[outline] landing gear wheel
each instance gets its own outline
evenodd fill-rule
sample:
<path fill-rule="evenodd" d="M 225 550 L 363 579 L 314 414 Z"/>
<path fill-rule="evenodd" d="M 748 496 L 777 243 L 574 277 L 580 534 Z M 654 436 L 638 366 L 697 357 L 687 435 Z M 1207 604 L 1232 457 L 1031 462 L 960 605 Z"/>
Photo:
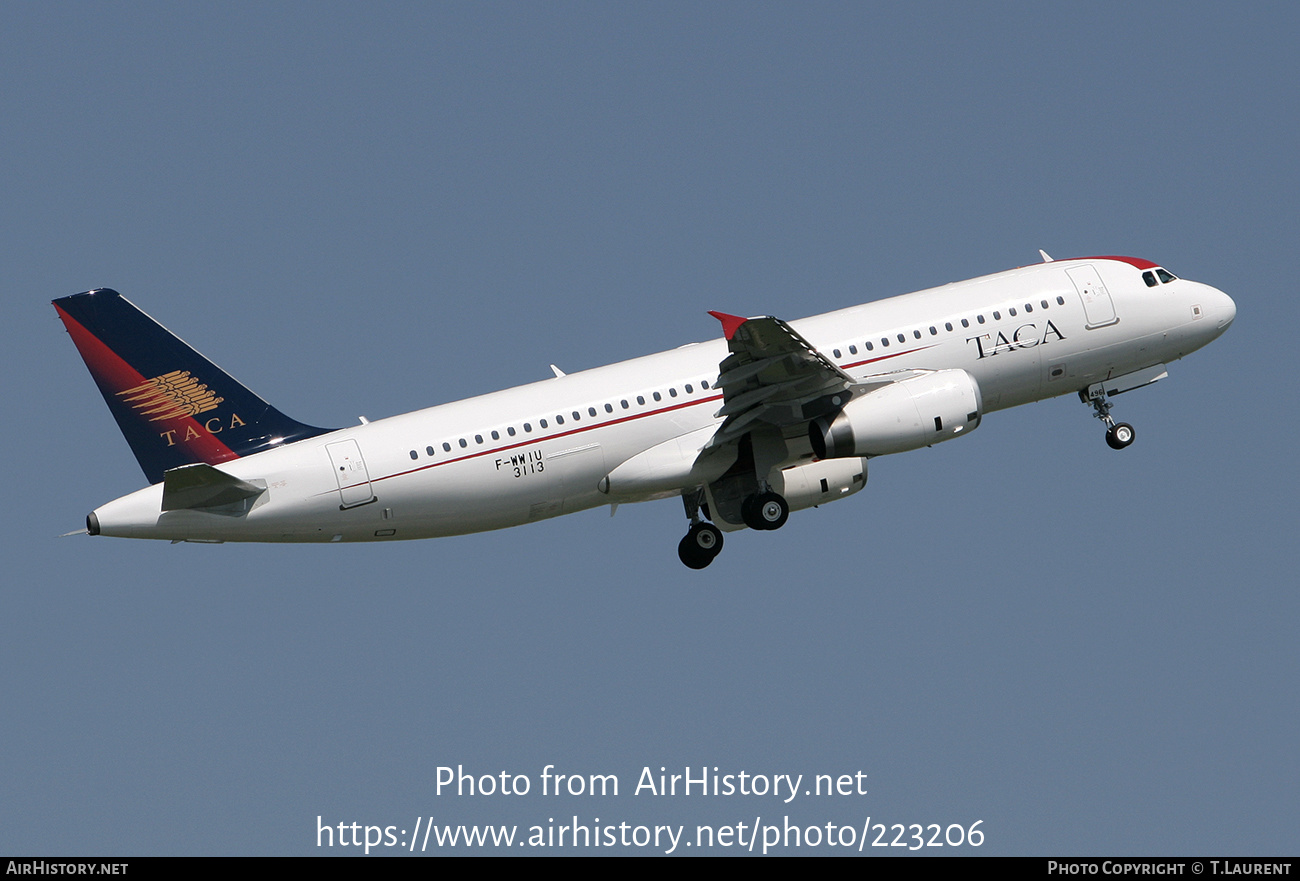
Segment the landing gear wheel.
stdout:
<path fill-rule="evenodd" d="M 1128 446 L 1135 440 L 1135 431 L 1133 427 L 1126 423 L 1117 423 L 1109 428 L 1106 433 L 1106 442 L 1112 449 L 1119 450 Z"/>
<path fill-rule="evenodd" d="M 723 548 L 723 537 L 721 531 L 713 524 L 700 522 L 693 525 L 679 544 L 678 553 L 683 564 L 693 569 L 702 569 L 708 566 Z"/>
<path fill-rule="evenodd" d="M 760 518 L 766 524 L 765 529 L 774 530 L 781 528 L 787 521 L 790 513 L 789 505 L 783 497 L 773 491 L 759 495 L 757 505 Z"/>
<path fill-rule="evenodd" d="M 775 530 L 784 525 L 788 518 L 790 510 L 788 502 L 778 494 L 770 491 L 757 494 L 748 498 L 742 505 L 742 518 L 747 526 L 756 530 Z"/>

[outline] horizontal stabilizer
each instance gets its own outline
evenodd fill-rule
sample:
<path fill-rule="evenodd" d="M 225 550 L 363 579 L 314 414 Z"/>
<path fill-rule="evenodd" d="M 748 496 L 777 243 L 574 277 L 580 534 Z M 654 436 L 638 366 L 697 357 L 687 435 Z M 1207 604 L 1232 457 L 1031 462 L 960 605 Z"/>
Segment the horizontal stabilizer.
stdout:
<path fill-rule="evenodd" d="M 171 469 L 165 472 L 163 482 L 162 510 L 229 508 L 240 505 L 241 511 L 247 508 L 241 504 L 265 492 L 265 487 L 259 487 L 223 472 L 202 462 Z"/>

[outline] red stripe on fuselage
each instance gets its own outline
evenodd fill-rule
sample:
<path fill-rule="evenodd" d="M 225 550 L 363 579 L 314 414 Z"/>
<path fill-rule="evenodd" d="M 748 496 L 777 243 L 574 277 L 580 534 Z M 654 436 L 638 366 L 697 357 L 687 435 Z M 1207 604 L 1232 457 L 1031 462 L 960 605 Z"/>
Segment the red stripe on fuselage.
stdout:
<path fill-rule="evenodd" d="M 594 430 L 653 416 L 701 404 L 723 400 L 722 394 L 618 418 L 596 424 L 589 425 L 471 453 L 374 478 L 369 482 L 374 483 L 476 458 L 507 452 Z M 843 365 L 845 369 L 925 350 L 934 346 L 924 346 Z M 332 488 L 321 495 L 336 492 Z"/>
<path fill-rule="evenodd" d="M 842 365 L 841 368 L 846 370 L 851 368 L 856 367 L 922 351 L 934 346 L 928 345 L 876 357 Z"/>
<path fill-rule="evenodd" d="M 74 343 L 101 390 L 113 394 L 133 388 L 149 380 L 55 303 L 55 307 Z M 201 461 L 211 465 L 239 458 L 229 447 L 210 433 L 194 417 L 181 417 L 160 422 L 159 442 L 166 445 L 165 432 L 170 431 L 182 437 L 172 439 L 172 443 L 183 447 L 195 461 Z"/>
<path fill-rule="evenodd" d="M 411 474 L 437 467 L 526 447 L 598 429 L 620 424 L 709 402 L 723 400 L 722 394 L 638 414 L 634 414 L 593 425 L 589 425 L 523 441 L 468 454 L 371 479 L 371 483 Z M 336 491 L 332 489 L 323 494 Z"/>

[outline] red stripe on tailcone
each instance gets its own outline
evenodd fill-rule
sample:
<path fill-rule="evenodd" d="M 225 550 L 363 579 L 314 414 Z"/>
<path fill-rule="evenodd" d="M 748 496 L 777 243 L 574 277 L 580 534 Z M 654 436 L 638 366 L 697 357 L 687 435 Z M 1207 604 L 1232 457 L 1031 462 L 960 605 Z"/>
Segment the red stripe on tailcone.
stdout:
<path fill-rule="evenodd" d="M 55 308 L 94 379 L 106 398 L 139 385 L 149 379 L 138 372 L 56 303 Z M 181 445 L 195 461 L 214 465 L 240 457 L 234 451 L 210 433 L 194 417 L 183 417 L 178 419 L 171 419 L 159 424 L 165 430 L 159 433 L 159 442 L 168 445 Z M 172 444 L 166 444 L 165 431 L 173 431 Z"/>
<path fill-rule="evenodd" d="M 709 310 L 709 314 L 717 319 L 721 322 L 723 329 L 725 338 L 730 341 L 740 326 L 748 320 L 747 318 Z"/>

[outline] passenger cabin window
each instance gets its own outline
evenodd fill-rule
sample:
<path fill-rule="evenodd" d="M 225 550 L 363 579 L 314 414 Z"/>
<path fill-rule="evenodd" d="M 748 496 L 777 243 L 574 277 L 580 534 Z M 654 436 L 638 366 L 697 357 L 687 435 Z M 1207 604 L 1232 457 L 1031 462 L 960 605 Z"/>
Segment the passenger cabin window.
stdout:
<path fill-rule="evenodd" d="M 451 447 L 449 442 L 444 442 L 442 445 L 445 452 L 450 452 L 452 448 Z"/>
<path fill-rule="evenodd" d="M 662 399 L 661 393 L 657 391 L 652 394 L 654 401 L 661 401 Z"/>
<path fill-rule="evenodd" d="M 516 430 L 513 426 L 507 427 L 507 434 L 512 437 L 516 435 Z"/>
<path fill-rule="evenodd" d="M 414 460 L 418 459 L 418 454 L 415 450 L 411 450 L 410 453 L 410 457 L 413 461 Z"/>
<path fill-rule="evenodd" d="M 426 451 L 427 455 L 431 456 L 435 456 L 435 449 L 431 446 L 427 446 Z"/>
<path fill-rule="evenodd" d="M 646 402 L 644 396 L 638 394 L 637 399 L 638 405 L 644 406 Z"/>

